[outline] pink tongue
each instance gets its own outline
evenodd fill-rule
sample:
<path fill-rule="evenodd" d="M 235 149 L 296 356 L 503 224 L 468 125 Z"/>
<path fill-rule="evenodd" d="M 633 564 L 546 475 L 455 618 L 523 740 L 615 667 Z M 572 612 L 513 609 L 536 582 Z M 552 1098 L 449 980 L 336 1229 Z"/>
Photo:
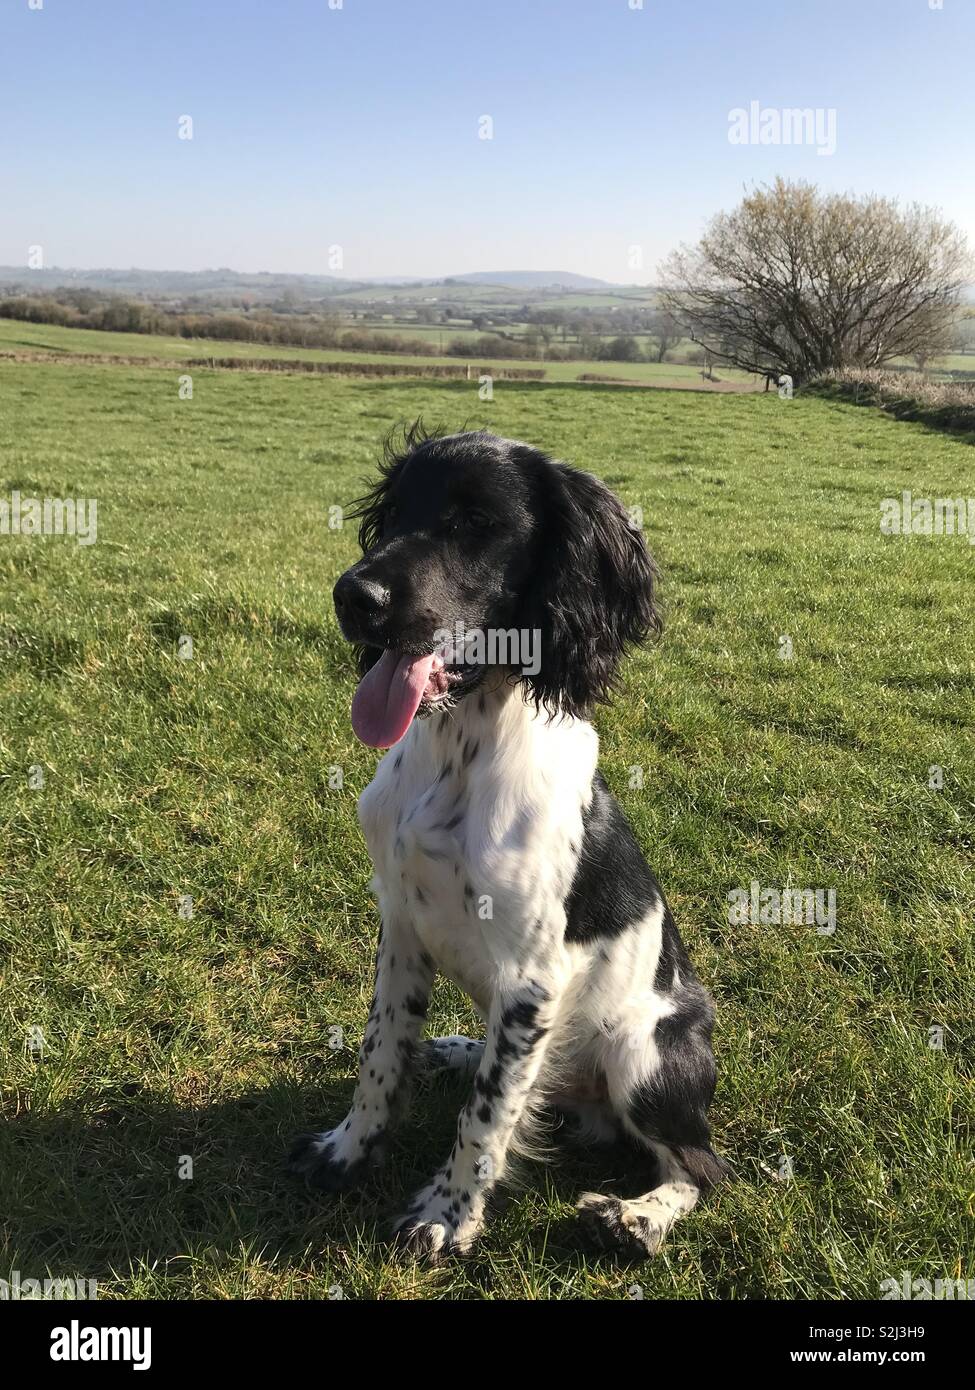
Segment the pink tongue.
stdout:
<path fill-rule="evenodd" d="M 388 748 L 404 736 L 420 703 L 435 659 L 433 654 L 417 657 L 400 656 L 387 649 L 378 662 L 370 668 L 357 687 L 352 703 L 351 720 L 354 732 L 363 743 L 376 748 Z"/>

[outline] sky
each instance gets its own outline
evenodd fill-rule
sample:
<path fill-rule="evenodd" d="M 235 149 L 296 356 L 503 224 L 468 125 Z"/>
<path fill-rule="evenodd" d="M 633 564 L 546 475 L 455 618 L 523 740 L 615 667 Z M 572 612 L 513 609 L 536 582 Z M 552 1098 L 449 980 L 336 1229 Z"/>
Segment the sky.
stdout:
<path fill-rule="evenodd" d="M 975 126 L 975 0 L 652 0 L 201 0 L 0 0 L 0 265 L 26 265 L 32 247 L 40 247 L 44 266 L 335 273 L 354 277 L 431 276 L 504 269 L 568 270 L 621 283 L 651 283 L 660 260 L 678 243 L 696 240 L 710 215 L 736 204 L 747 187 L 782 174 L 835 190 L 873 192 L 938 206 L 975 239 L 975 183 L 970 136 Z M 820 145 L 751 143 L 730 141 L 733 110 L 807 108 L 820 111 Z"/>

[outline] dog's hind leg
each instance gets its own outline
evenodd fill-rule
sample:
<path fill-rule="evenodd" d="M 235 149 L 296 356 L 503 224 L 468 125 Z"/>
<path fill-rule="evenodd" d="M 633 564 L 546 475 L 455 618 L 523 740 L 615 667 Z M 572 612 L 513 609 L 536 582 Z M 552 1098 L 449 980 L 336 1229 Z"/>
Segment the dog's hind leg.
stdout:
<path fill-rule="evenodd" d="M 672 1224 L 696 1205 L 702 1189 L 690 1172 L 684 1168 L 677 1154 L 663 1145 L 653 1145 L 659 1165 L 660 1182 L 643 1195 L 628 1199 L 591 1192 L 583 1194 L 577 1204 L 584 1227 L 594 1243 L 601 1248 L 614 1250 L 630 1258 L 643 1259 L 658 1252 Z"/>
<path fill-rule="evenodd" d="M 693 976 L 675 982 L 676 988 L 653 1023 L 621 1022 L 611 1050 L 606 1054 L 606 1074 L 611 1103 L 625 1135 L 644 1153 L 657 1159 L 657 1181 L 649 1191 L 630 1200 L 588 1192 L 577 1203 L 587 1230 L 603 1248 L 615 1248 L 631 1258 L 656 1254 L 674 1220 L 692 1210 L 701 1194 L 729 1174 L 729 1166 L 712 1151 L 707 1112 L 715 1087 L 715 1069 L 710 1042 L 714 1011 L 707 994 Z"/>

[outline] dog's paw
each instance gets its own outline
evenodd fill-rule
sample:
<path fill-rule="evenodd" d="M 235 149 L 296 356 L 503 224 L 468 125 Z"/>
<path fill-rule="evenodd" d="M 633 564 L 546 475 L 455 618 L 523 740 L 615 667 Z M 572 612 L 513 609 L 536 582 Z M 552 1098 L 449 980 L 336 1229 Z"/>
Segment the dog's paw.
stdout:
<path fill-rule="evenodd" d="M 484 1052 L 485 1044 L 483 1040 L 477 1040 L 458 1035 L 424 1039 L 417 1047 L 416 1056 L 418 1067 L 430 1071 L 448 1071 L 472 1076 L 477 1070 Z"/>
<path fill-rule="evenodd" d="M 402 1217 L 394 1228 L 394 1241 L 397 1247 L 405 1253 L 432 1265 L 439 1263 L 453 1253 L 459 1251 L 452 1239 L 452 1234 L 447 1226 L 439 1221 L 425 1221 L 412 1217 Z"/>
<path fill-rule="evenodd" d="M 461 1255 L 467 1252 L 480 1231 L 482 1222 L 478 1204 L 473 1201 L 470 1192 L 450 1190 L 440 1177 L 412 1201 L 405 1213 L 394 1223 L 393 1238 L 397 1246 L 406 1252 L 431 1264 L 436 1264 L 452 1255 Z"/>
<path fill-rule="evenodd" d="M 341 1129 L 329 1132 L 304 1134 L 295 1139 L 288 1158 L 288 1170 L 294 1174 L 304 1177 L 308 1185 L 323 1191 L 338 1192 L 357 1186 L 364 1181 L 381 1159 L 381 1150 L 376 1142 L 370 1146 L 360 1140 L 350 1149 L 347 1140 L 348 1136 Z"/>
<path fill-rule="evenodd" d="M 632 1202 L 596 1193 L 586 1193 L 576 1202 L 583 1226 L 588 1236 L 599 1249 L 614 1252 L 629 1260 L 643 1260 L 656 1254 L 663 1243 L 670 1222 L 656 1221 L 643 1208 L 645 1203 Z"/>

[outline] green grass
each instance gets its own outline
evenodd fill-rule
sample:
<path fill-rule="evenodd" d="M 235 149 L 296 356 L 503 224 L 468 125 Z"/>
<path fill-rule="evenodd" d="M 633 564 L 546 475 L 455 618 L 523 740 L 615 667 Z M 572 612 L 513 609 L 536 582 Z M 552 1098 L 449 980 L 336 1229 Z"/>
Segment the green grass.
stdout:
<path fill-rule="evenodd" d="M 0 351 L 85 355 L 111 354 L 133 358 L 204 359 L 225 357 L 274 358 L 345 362 L 351 361 L 419 365 L 465 365 L 463 358 L 292 347 L 258 343 L 184 338 L 172 336 L 108 332 L 0 319 Z M 507 358 L 493 364 L 497 368 L 526 366 L 545 371 L 547 381 L 576 382 L 581 374 L 591 373 L 638 382 L 701 380 L 701 367 L 671 363 L 557 362 Z M 732 369 L 717 369 L 717 375 L 724 380 L 748 381 L 747 375 Z M 405 325 L 389 331 L 404 337 L 417 336 Z M 444 343 L 456 336 L 467 336 L 462 331 L 444 330 Z M 479 358 L 471 360 L 473 367 L 492 364 Z M 441 330 L 427 330 L 428 335 Z"/>
<path fill-rule="evenodd" d="M 830 401 L 499 384 L 489 405 L 467 383 L 376 382 L 195 371 L 193 401 L 178 401 L 174 378 L 157 369 L 0 363 L 0 437 L 8 492 L 98 498 L 98 544 L 82 548 L 69 538 L 0 537 L 0 828 L 0 1092 L 0 1275 L 97 1277 L 104 1297 L 323 1297 L 337 1283 L 349 1298 L 623 1298 L 637 1281 L 648 1298 L 877 1298 L 884 1277 L 973 1276 L 973 1056 L 974 550 L 964 538 L 882 538 L 879 499 L 902 490 L 947 497 L 971 491 L 972 445 Z M 587 1251 L 572 1212 L 576 1195 L 605 1176 L 599 1155 L 532 1170 L 468 1261 L 431 1272 L 394 1258 L 382 1241 L 389 1215 L 444 1157 L 463 1089 L 429 1080 L 382 1178 L 371 1190 L 332 1200 L 309 1197 L 280 1171 L 291 1134 L 344 1114 L 369 997 L 376 918 L 354 806 L 376 760 L 349 730 L 352 666 L 331 614 L 330 587 L 355 553 L 353 529 L 329 530 L 328 509 L 355 496 L 389 424 L 420 413 L 453 426 L 487 424 L 596 471 L 644 515 L 648 540 L 663 567 L 669 623 L 662 645 L 628 662 L 623 697 L 598 717 L 605 771 L 667 891 L 699 970 L 718 1000 L 716 1143 L 741 1176 L 679 1225 L 660 1259 L 634 1271 Z M 750 883 L 836 888 L 838 929 L 728 925 L 727 893 Z M 431 1018 L 433 1032 L 475 1029 L 467 1001 L 441 983 Z M 928 790 L 928 766 L 944 767 L 944 790 Z M 194 660 L 176 658 L 182 633 L 194 636 Z M 930 1025 L 945 1027 L 944 1050 L 928 1047 Z M 793 638 L 794 660 L 778 659 L 779 635 Z M 47 1041 L 41 1056 L 26 1045 L 36 1026 Z M 193 1179 L 178 1178 L 180 1155 L 193 1156 Z M 44 788 L 29 788 L 29 766 L 44 767 Z M 793 1180 L 776 1179 L 782 1154 L 792 1159 Z M 177 913 L 181 894 L 196 901 L 191 921 Z"/>
<path fill-rule="evenodd" d="M 441 325 L 420 324 L 408 319 L 380 321 L 372 319 L 366 322 L 359 321 L 343 323 L 343 331 L 359 331 L 406 339 L 420 339 L 436 346 L 448 344 L 453 338 L 475 339 L 481 335 L 468 323 Z"/>

